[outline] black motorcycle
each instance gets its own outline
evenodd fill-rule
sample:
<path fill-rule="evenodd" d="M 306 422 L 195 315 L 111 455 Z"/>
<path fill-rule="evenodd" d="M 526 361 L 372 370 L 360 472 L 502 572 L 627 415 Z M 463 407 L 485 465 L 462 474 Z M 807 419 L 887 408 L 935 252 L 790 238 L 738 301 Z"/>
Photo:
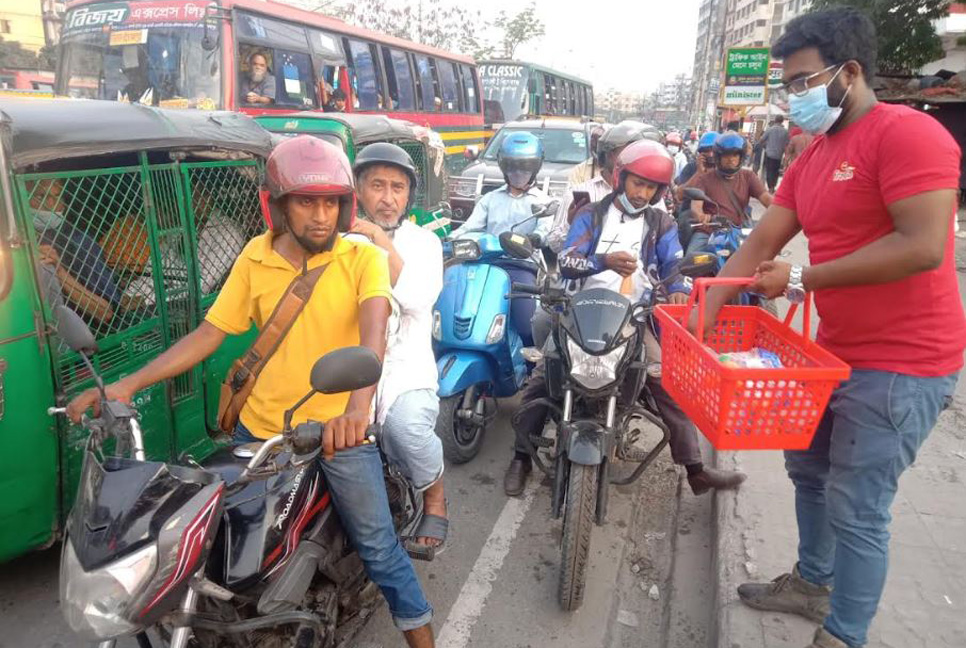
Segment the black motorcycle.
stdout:
<path fill-rule="evenodd" d="M 97 348 L 90 330 L 77 314 L 61 305 L 55 309 L 59 335 L 86 363 L 102 393 L 100 417 L 82 421 L 89 434 L 78 495 L 68 521 L 60 573 L 60 600 L 66 620 L 74 632 L 102 648 L 112 648 L 117 638 L 134 635 L 142 648 L 152 646 L 147 630 L 154 629 L 169 648 L 232 646 L 242 648 L 327 648 L 343 645 L 360 629 L 380 599 L 377 587 L 367 579 L 359 556 L 350 548 L 329 495 L 318 460 L 323 423 L 310 421 L 291 427 L 292 414 L 315 393 L 340 394 L 377 383 L 382 368 L 375 354 L 360 346 L 333 351 L 317 361 L 311 372 L 311 391 L 285 414 L 283 433 L 264 442 L 223 448 L 200 465 L 187 456 L 176 464 L 146 460 L 136 412 L 129 405 L 105 398 L 102 381 L 88 358 Z M 387 467 L 386 484 L 397 531 L 414 528 L 422 512 L 421 499 L 398 473 Z M 63 413 L 64 408 L 51 408 L 50 414 Z"/>
<path fill-rule="evenodd" d="M 556 426 L 556 437 L 531 436 L 533 462 L 552 479 L 552 513 L 555 519 L 563 516 L 562 549 L 558 598 L 564 610 L 577 610 L 583 598 L 592 524 L 605 524 L 610 484 L 627 485 L 637 480 L 670 440 L 670 432 L 660 417 L 644 382 L 649 371 L 657 376 L 660 368 L 649 355 L 644 332 L 653 325 L 651 316 L 657 303 L 676 274 L 657 285 L 646 302 L 632 304 L 623 294 L 600 288 L 585 289 L 572 295 L 546 281 L 542 287 L 513 284 L 511 297 L 537 297 L 552 319 L 553 348 L 544 352 L 549 398 L 536 400 L 520 408 L 547 407 Z M 707 276 L 713 269 L 714 255 L 700 254 L 682 260 L 678 273 L 687 277 Z M 505 250 L 515 258 L 530 258 L 534 251 L 528 239 L 508 234 L 500 238 Z M 648 451 L 635 446 L 641 435 L 637 423 L 649 422 L 663 434 L 661 440 Z M 637 465 L 619 473 L 614 469 L 617 461 Z"/>

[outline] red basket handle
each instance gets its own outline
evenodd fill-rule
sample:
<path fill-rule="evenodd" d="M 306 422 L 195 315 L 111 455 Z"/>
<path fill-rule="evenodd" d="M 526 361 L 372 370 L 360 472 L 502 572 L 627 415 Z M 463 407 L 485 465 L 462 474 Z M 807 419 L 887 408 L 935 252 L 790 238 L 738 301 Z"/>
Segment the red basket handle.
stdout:
<path fill-rule="evenodd" d="M 691 291 L 687 304 L 687 309 L 681 323 L 687 328 L 693 306 L 697 301 L 698 305 L 697 337 L 700 342 L 704 343 L 705 301 L 705 294 L 708 286 L 742 286 L 751 285 L 755 280 L 749 277 L 707 277 L 694 280 L 695 290 Z M 806 293 L 804 305 L 802 333 L 806 338 L 810 338 L 811 324 L 811 293 Z M 785 326 L 790 326 L 798 307 L 797 302 L 792 304 L 783 322 Z"/>

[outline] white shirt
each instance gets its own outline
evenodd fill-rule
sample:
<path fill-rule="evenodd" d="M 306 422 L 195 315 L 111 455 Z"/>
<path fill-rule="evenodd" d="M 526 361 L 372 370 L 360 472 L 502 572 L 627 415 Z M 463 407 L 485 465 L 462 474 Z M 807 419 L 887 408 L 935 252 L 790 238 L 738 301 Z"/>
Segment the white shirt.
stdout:
<path fill-rule="evenodd" d="M 582 191 L 588 193 L 591 203 L 595 203 L 600 201 L 613 191 L 612 186 L 599 174 L 589 181 L 574 185 L 567 190 L 561 201 L 546 241 L 551 250 L 558 254 L 563 250 L 569 231 L 568 212 L 574 200 L 574 193 Z M 651 207 L 666 212 L 666 206 L 663 199 Z"/>
<path fill-rule="evenodd" d="M 388 324 L 388 336 L 382 376 L 378 387 L 376 413 L 378 422 L 383 423 L 389 410 L 400 395 L 407 391 L 419 389 L 438 390 L 438 373 L 432 347 L 432 310 L 443 286 L 443 259 L 441 242 L 435 234 L 407 220 L 394 232 L 393 245 L 405 263 L 392 291 L 393 311 Z"/>
<path fill-rule="evenodd" d="M 248 239 L 240 226 L 232 220 L 217 211 L 213 211 L 208 217 L 204 226 L 198 234 L 198 267 L 202 295 L 208 295 L 220 288 L 220 284 L 228 275 L 235 261 L 241 253 Z M 166 246 L 161 253 L 161 262 L 165 284 L 168 290 L 183 288 L 187 283 L 188 269 L 180 252 L 176 247 Z M 130 281 L 124 293 L 132 298 L 141 297 L 146 305 L 153 305 L 156 301 L 153 276 L 149 275 L 137 277 Z"/>
<path fill-rule="evenodd" d="M 630 293 L 625 296 L 633 302 L 639 301 L 646 290 L 650 289 L 652 285 L 644 270 L 640 256 L 643 239 L 647 232 L 646 218 L 642 216 L 635 218 L 622 218 L 624 214 L 612 205 L 605 216 L 602 231 L 595 253 L 600 254 L 624 251 L 633 255 L 637 260 L 637 269 L 631 276 L 632 283 Z M 620 293 L 624 278 L 614 271 L 606 270 L 597 274 L 587 277 L 583 284 L 582 289 L 603 288 Z"/>
<path fill-rule="evenodd" d="M 688 161 L 687 157 L 682 151 L 678 151 L 677 153 L 673 155 L 674 165 L 674 176 L 675 180 L 680 174 L 684 167 L 687 165 Z"/>

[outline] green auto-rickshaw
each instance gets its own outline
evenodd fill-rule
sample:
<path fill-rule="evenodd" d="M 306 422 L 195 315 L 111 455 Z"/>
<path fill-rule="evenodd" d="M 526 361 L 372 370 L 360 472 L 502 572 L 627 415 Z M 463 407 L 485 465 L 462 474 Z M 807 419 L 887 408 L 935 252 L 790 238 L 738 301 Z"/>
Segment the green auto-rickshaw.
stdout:
<path fill-rule="evenodd" d="M 48 407 L 60 405 L 93 384 L 91 374 L 58 337 L 52 325 L 51 309 L 60 302 L 80 313 L 94 333 L 99 347 L 92 360 L 105 381 L 113 381 L 139 368 L 199 324 L 248 239 L 265 229 L 257 198 L 260 174 L 271 147 L 271 135 L 245 115 L 223 112 L 171 111 L 113 102 L 0 98 L 0 433 L 0 562 L 57 541 L 75 494 L 86 436 L 83 429 L 47 415 Z M 199 461 L 216 448 L 207 430 L 216 430 L 219 384 L 231 362 L 249 345 L 254 333 L 230 339 L 200 367 L 138 393 L 134 402 L 141 416 L 147 454 L 170 461 L 187 452 Z"/>
<path fill-rule="evenodd" d="M 318 113 L 303 112 L 280 116 L 261 116 L 254 119 L 267 130 L 282 136 L 301 134 L 310 134 L 324 139 L 342 147 L 353 162 L 356 154 L 369 144 L 379 142 L 390 142 L 398 145 L 408 152 L 419 172 L 419 184 L 410 217 L 414 222 L 444 237 L 450 230 L 450 206 L 445 202 L 447 182 L 445 163 L 445 148 L 439 135 L 430 129 L 405 121 L 379 115 L 336 113 Z"/>

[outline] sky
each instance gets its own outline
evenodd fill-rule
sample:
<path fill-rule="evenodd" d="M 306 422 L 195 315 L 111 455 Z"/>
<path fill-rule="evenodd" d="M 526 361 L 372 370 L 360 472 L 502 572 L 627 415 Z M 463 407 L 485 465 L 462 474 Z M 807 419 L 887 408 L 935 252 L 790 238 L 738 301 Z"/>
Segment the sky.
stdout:
<path fill-rule="evenodd" d="M 693 63 L 699 0 L 594 0 L 579 2 L 575 0 L 534 0 L 538 14 L 544 23 L 546 34 L 538 40 L 522 45 L 515 55 L 516 59 L 540 64 L 590 80 L 598 93 L 614 88 L 620 91 L 646 93 L 655 89 L 661 81 L 669 81 L 680 73 L 690 74 Z M 501 9 L 512 15 L 526 8 L 527 0 L 442 0 L 456 3 L 468 9 L 481 12 L 492 19 Z M 324 4 L 323 0 L 282 0 L 292 4 L 306 6 Z M 388 0 L 394 3 L 408 0 Z"/>
<path fill-rule="evenodd" d="M 572 0 L 536 0 L 537 13 L 545 23 L 546 34 L 537 41 L 520 46 L 515 58 L 545 65 L 563 72 L 569 72 L 593 82 L 596 91 L 601 92 L 613 87 L 619 91 L 647 93 L 655 89 L 661 81 L 668 81 L 681 72 L 690 75 L 693 64 L 699 0 L 594 0 L 577 3 Z M 462 4 L 494 13 L 499 10 L 518 11 L 524 4 L 519 0 L 462 0 Z"/>

